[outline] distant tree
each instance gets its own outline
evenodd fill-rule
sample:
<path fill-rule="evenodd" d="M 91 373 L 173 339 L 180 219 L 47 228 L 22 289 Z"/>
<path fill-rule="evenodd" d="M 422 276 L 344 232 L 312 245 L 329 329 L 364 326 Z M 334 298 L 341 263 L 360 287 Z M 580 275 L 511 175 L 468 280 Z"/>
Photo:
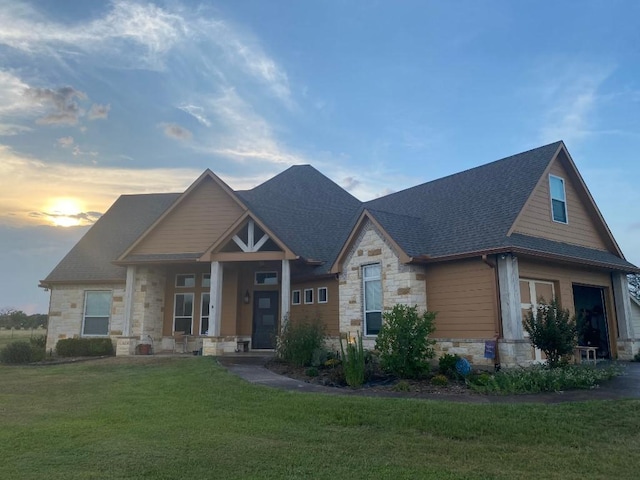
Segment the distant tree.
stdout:
<path fill-rule="evenodd" d="M 23 311 L 10 308 L 5 308 L 0 310 L 0 328 L 9 329 L 26 329 L 47 328 L 48 316 L 44 314 L 36 314 L 28 315 Z"/>
<path fill-rule="evenodd" d="M 640 300 L 640 274 L 629 274 L 628 277 L 628 281 L 630 294 L 638 300 Z"/>

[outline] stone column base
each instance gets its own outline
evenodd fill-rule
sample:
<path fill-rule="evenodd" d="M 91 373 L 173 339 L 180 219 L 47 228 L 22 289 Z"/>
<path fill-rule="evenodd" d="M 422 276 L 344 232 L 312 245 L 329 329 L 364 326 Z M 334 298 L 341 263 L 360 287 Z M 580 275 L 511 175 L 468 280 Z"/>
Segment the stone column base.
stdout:
<path fill-rule="evenodd" d="M 228 337 L 204 337 L 202 340 L 202 356 L 220 356 L 226 354 L 236 353 L 238 348 L 238 343 L 241 339 L 241 337 L 233 336 Z"/>
<path fill-rule="evenodd" d="M 618 359 L 621 360 L 627 360 L 625 361 L 633 360 L 635 355 L 640 352 L 640 339 L 617 339 L 617 343 Z"/>
<path fill-rule="evenodd" d="M 513 340 L 501 339 L 498 341 L 499 355 L 499 361 L 501 366 L 509 368 L 511 367 L 526 366 L 532 364 L 534 357 L 534 348 L 529 340 Z"/>
<path fill-rule="evenodd" d="M 130 356 L 135 354 L 135 348 L 138 343 L 138 337 L 116 337 L 116 343 L 115 352 L 116 356 Z"/>

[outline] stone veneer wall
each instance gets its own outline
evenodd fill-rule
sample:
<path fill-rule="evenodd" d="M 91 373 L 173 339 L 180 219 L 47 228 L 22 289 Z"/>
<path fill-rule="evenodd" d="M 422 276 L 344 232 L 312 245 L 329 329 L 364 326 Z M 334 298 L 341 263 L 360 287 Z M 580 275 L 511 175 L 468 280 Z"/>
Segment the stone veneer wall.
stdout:
<path fill-rule="evenodd" d="M 425 311 L 427 307 L 425 275 L 422 267 L 403 264 L 383 236 L 371 222 L 367 221 L 363 226 L 351 249 L 346 257 L 339 279 L 339 317 L 341 333 L 363 331 L 362 285 L 361 266 L 369 264 L 380 263 L 382 267 L 382 296 L 383 310 L 389 310 L 396 304 L 418 305 L 419 310 Z M 366 348 L 373 348 L 375 344 L 375 337 L 364 338 L 363 343 Z"/>
<path fill-rule="evenodd" d="M 111 315 L 109 327 L 111 336 L 113 340 L 123 334 L 125 285 L 103 284 L 95 285 L 56 285 L 52 287 L 51 292 L 46 350 L 55 349 L 56 342 L 61 339 L 81 336 L 84 309 L 85 291 L 102 291 L 107 290 L 112 291 Z"/>
<path fill-rule="evenodd" d="M 131 323 L 131 336 L 138 336 L 143 337 L 150 336 L 153 340 L 155 345 L 159 345 L 162 335 L 163 322 L 165 298 L 165 290 L 166 274 L 165 267 L 137 266 L 135 276 L 135 283 L 133 295 L 133 309 Z"/>

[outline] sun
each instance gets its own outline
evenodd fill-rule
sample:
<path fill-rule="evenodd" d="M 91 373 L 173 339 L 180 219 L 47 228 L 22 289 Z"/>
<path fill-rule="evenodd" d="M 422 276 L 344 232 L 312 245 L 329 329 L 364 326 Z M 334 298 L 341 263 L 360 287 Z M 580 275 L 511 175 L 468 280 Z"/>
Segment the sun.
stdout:
<path fill-rule="evenodd" d="M 81 220 L 78 216 L 82 211 L 82 205 L 78 200 L 71 198 L 57 198 L 52 200 L 47 210 L 50 216 L 52 222 L 54 226 L 68 227 L 80 225 Z"/>

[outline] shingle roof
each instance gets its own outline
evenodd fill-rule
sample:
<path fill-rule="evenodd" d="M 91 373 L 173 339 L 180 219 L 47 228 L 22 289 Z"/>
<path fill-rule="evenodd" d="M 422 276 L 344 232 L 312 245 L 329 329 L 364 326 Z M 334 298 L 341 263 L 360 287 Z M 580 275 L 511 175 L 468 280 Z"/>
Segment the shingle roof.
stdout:
<path fill-rule="evenodd" d="M 314 168 L 308 165 L 292 166 L 278 175 L 251 190 L 236 193 L 268 228 L 295 253 L 306 259 L 322 261 L 323 265 L 316 269 L 317 273 L 324 273 L 328 271 L 353 227 L 362 206 L 361 202 Z"/>
<path fill-rule="evenodd" d="M 122 253 L 181 195 L 177 193 L 160 194 L 121 195 L 104 215 L 97 221 L 46 278 L 42 283 L 57 282 L 90 282 L 124 280 L 126 276 L 126 268 L 111 263 Z"/>
<path fill-rule="evenodd" d="M 397 229 L 394 238 L 409 256 L 427 255 L 431 257 L 445 256 L 480 250 L 502 245 L 509 229 L 562 142 L 557 142 L 417 186 L 367 202 L 365 208 L 378 212 L 417 217 L 422 221 L 416 224 L 420 239 L 416 239 L 417 233 L 407 226 Z M 392 222 L 389 214 L 387 222 Z M 396 223 L 404 223 L 398 219 Z M 375 213 L 376 218 L 381 214 Z"/>

